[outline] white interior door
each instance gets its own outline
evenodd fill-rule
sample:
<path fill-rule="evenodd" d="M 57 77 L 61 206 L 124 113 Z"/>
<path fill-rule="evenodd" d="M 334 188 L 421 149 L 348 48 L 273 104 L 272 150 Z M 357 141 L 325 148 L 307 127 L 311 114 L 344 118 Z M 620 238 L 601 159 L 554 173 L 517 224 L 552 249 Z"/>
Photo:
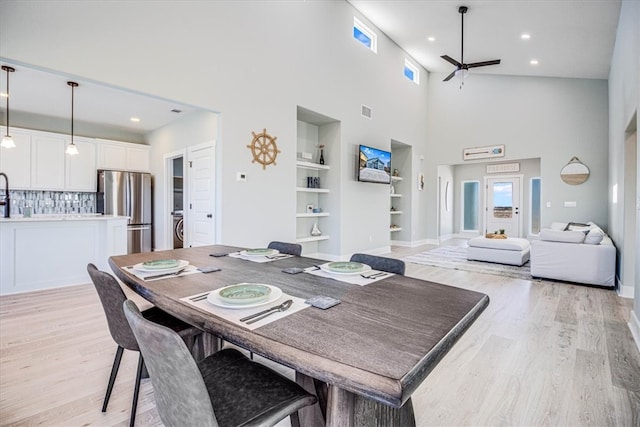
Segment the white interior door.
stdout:
<path fill-rule="evenodd" d="M 521 217 L 520 208 L 522 203 L 521 196 L 521 178 L 510 176 L 508 177 L 496 177 L 486 178 L 485 223 L 485 232 L 490 233 L 495 231 L 504 230 L 504 234 L 513 237 L 520 237 L 521 233 Z"/>
<path fill-rule="evenodd" d="M 188 187 L 187 191 L 188 197 L 185 213 L 186 235 L 184 236 L 185 247 L 191 247 L 215 244 L 215 220 L 214 216 L 215 208 L 215 141 L 189 148 L 188 152 L 187 171 Z"/>

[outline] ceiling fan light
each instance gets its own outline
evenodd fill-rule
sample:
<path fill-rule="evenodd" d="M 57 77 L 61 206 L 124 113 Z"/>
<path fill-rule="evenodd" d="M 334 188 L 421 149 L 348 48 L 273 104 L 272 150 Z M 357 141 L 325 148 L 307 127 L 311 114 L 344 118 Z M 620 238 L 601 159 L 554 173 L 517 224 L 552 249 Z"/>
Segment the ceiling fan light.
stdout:
<path fill-rule="evenodd" d="M 13 139 L 10 135 L 6 135 L 4 136 L 3 136 L 0 146 L 3 148 L 14 148 L 16 147 L 15 143 Z"/>

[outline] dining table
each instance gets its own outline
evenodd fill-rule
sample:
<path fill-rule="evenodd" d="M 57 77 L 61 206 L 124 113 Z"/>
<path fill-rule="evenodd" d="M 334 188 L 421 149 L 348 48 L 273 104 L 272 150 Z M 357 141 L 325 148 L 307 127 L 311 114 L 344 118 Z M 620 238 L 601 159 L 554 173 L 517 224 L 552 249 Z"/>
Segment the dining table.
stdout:
<path fill-rule="evenodd" d="M 156 306 L 210 334 L 292 369 L 299 384 L 318 396 L 318 404 L 300 410 L 300 425 L 305 426 L 415 426 L 411 395 L 489 304 L 489 297 L 483 293 L 402 275 L 382 273 L 373 279 L 363 273 L 350 282 L 345 275 L 319 274 L 328 261 L 304 256 L 277 256 L 262 262 L 239 256 L 245 248 L 222 245 L 204 246 L 115 256 L 109 257 L 109 264 L 117 277 L 136 293 Z M 241 283 L 264 284 L 282 291 L 283 297 L 294 299 L 296 311 L 279 313 L 264 324 L 246 325 L 216 311 L 217 290 Z M 173 274 L 152 280 L 139 276 L 132 267 L 148 261 L 179 260 L 193 268 L 188 274 Z M 329 308 L 317 308 L 304 302 L 314 297 L 328 297 L 340 302 Z M 271 305 L 262 305 L 245 311 L 261 311 Z M 201 272 L 195 268 L 210 268 L 211 272 Z M 303 271 L 290 274 L 293 267 Z"/>

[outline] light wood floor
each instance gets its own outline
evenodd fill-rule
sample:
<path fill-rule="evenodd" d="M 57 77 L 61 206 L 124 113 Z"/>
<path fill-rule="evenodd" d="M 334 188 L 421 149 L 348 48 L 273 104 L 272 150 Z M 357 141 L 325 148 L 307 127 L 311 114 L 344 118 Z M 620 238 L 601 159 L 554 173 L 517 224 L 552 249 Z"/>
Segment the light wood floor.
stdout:
<path fill-rule="evenodd" d="M 627 325 L 633 300 L 619 298 L 611 291 L 546 281 L 529 281 L 408 264 L 407 275 L 486 293 L 491 297 L 491 304 L 412 396 L 417 424 L 423 426 L 640 426 L 640 358 Z M 126 351 L 107 413 L 99 412 L 116 346 L 111 339 L 97 295 L 92 284 L 0 298 L 0 425 L 93 426 L 126 426 L 128 422 L 137 354 Z M 150 380 L 143 380 L 136 424 L 140 426 L 162 426 L 155 408 Z M 392 256 L 401 257 L 427 248 L 394 248 Z M 278 426 L 289 426 L 287 419 Z"/>

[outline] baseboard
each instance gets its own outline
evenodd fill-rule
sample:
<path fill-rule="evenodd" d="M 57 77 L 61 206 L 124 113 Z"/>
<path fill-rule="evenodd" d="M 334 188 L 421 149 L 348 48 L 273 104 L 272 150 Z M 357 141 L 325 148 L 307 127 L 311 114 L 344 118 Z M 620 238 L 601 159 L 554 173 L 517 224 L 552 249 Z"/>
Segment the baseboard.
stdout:
<path fill-rule="evenodd" d="M 626 286 L 619 280 L 617 276 L 616 277 L 617 287 L 616 291 L 619 297 L 634 299 L 634 290 L 633 286 Z"/>
<path fill-rule="evenodd" d="M 407 247 L 412 248 L 429 244 L 437 245 L 438 244 L 436 240 L 422 239 L 424 240 L 412 241 L 406 241 L 392 240 L 391 243 L 392 246 Z"/>
<path fill-rule="evenodd" d="M 633 310 L 632 309 L 630 316 L 630 320 L 629 324 L 628 324 L 635 342 L 637 348 L 640 353 L 640 321 Z"/>

